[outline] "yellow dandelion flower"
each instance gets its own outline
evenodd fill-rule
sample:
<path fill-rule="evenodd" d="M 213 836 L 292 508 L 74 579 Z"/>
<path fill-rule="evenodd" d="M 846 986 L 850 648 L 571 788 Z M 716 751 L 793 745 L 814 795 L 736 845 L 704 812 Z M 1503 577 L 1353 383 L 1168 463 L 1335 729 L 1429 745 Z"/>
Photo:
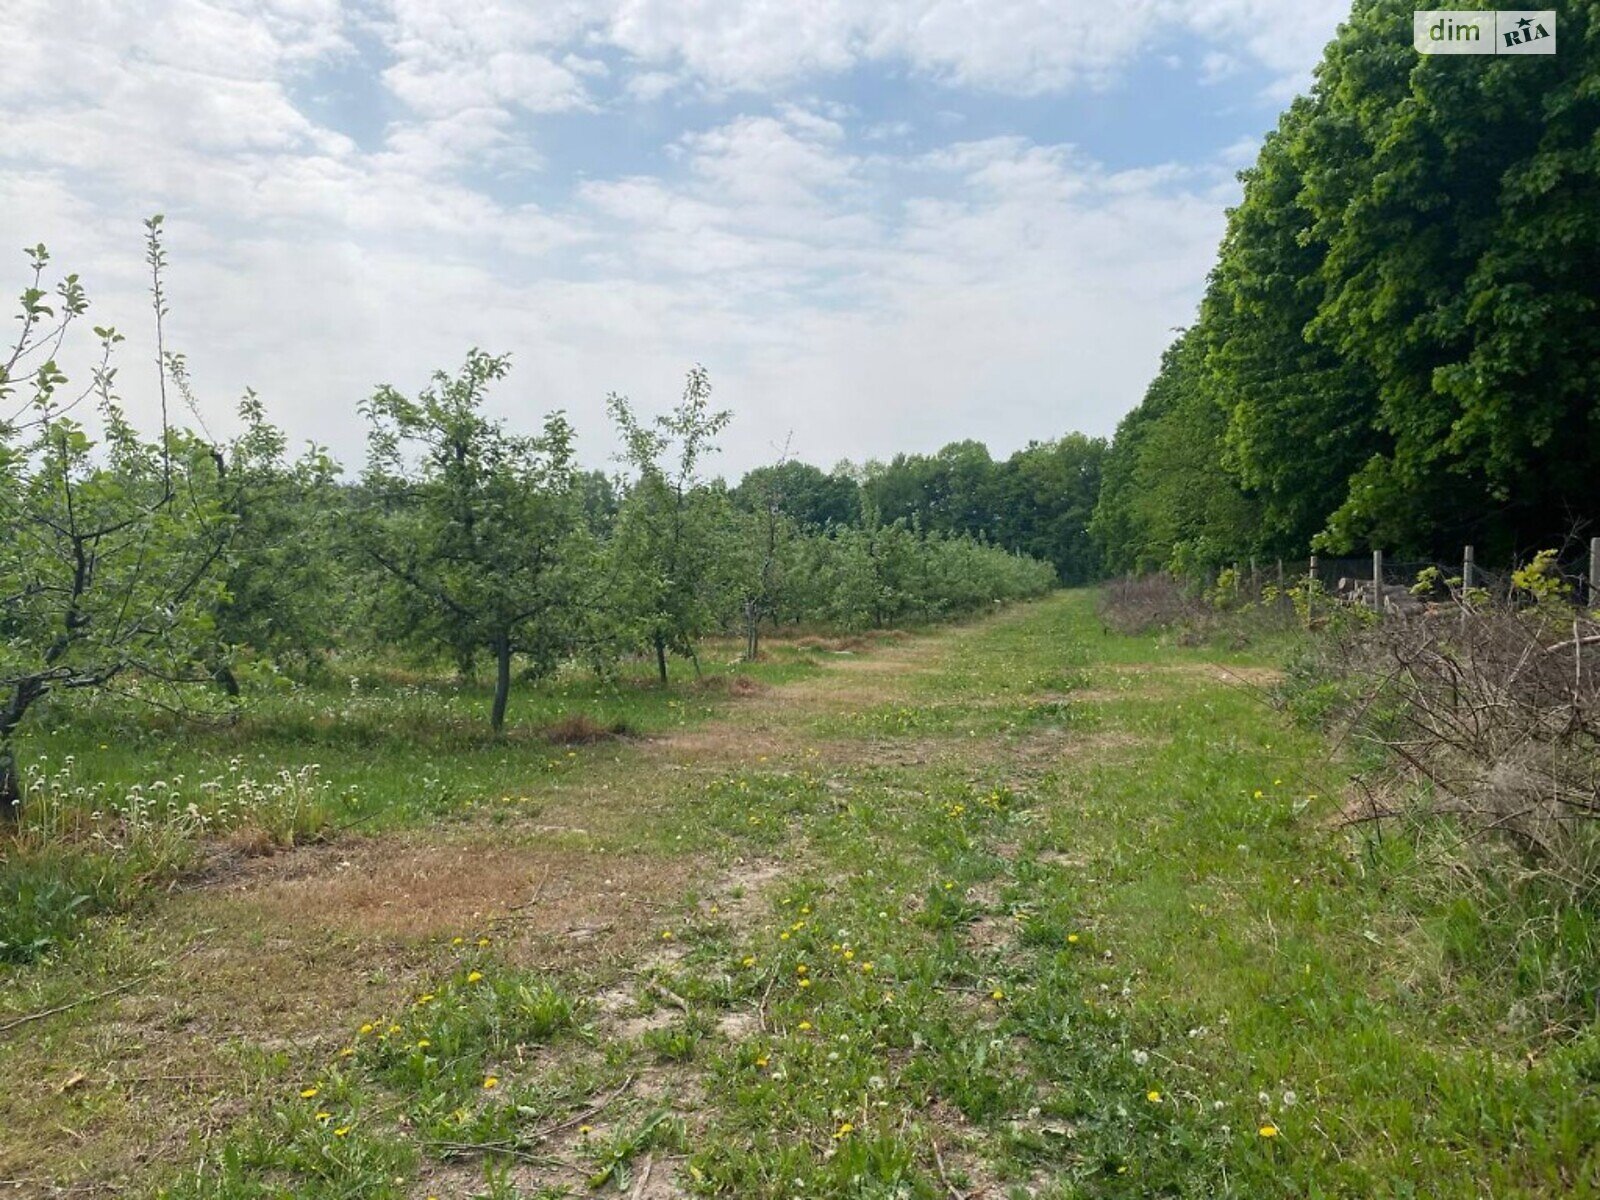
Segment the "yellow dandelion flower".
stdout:
<path fill-rule="evenodd" d="M 314 1115 L 314 1119 L 320 1123 L 325 1123 L 330 1120 L 332 1114 L 326 1111 L 319 1111 Z"/>
<path fill-rule="evenodd" d="M 301 1090 L 300 1094 L 301 1098 L 312 1098 L 318 1095 L 320 1090 L 319 1086 L 311 1086 Z"/>
<path fill-rule="evenodd" d="M 833 1135 L 833 1140 L 840 1140 L 850 1135 L 853 1131 L 854 1127 L 851 1122 L 846 1121 L 840 1124 L 838 1128 Z"/>
<path fill-rule="evenodd" d="M 808 978 L 801 977 L 798 982 L 800 988 L 810 988 L 813 982 Z"/>
<path fill-rule="evenodd" d="M 335 1137 L 340 1138 L 346 1137 L 350 1131 L 350 1127 L 346 1126 L 338 1128 L 333 1131 Z"/>
<path fill-rule="evenodd" d="M 374 1029 L 373 1023 L 364 1023 L 359 1030 L 360 1035 L 367 1035 L 372 1033 Z"/>
<path fill-rule="evenodd" d="M 1078 934 L 1072 933 L 1067 936 L 1067 942 L 1070 944 L 1076 944 L 1080 940 Z"/>
<path fill-rule="evenodd" d="M 802 963 L 797 965 L 796 970 L 797 974 L 802 975 L 807 974 L 809 969 L 807 964 Z"/>
<path fill-rule="evenodd" d="M 586 1137 L 592 1133 L 592 1125 L 584 1124 L 579 1126 L 578 1131 L 580 1135 Z"/>
<path fill-rule="evenodd" d="M 813 1028 L 811 1022 L 802 1020 L 798 1025 L 797 1028 L 802 1031 L 808 1031 Z"/>
<path fill-rule="evenodd" d="M 401 1027 L 397 1024 L 391 1024 L 386 1032 L 389 1034 L 396 1034 L 401 1032 Z"/>
<path fill-rule="evenodd" d="M 869 961 L 861 964 L 860 969 L 863 973 L 871 974 L 874 969 L 874 964 Z"/>
<path fill-rule="evenodd" d="M 1269 1139 L 1277 1137 L 1279 1133 L 1278 1128 L 1274 1125 L 1269 1123 L 1261 1126 L 1258 1131 L 1260 1137 Z"/>
<path fill-rule="evenodd" d="M 787 931 L 785 931 L 780 934 L 780 941 L 786 941 L 790 940 L 791 934 Z"/>
<path fill-rule="evenodd" d="M 464 945 L 464 938 L 460 936 L 452 938 L 451 945 L 456 946 Z"/>
<path fill-rule="evenodd" d="M 498 1087 L 499 1081 L 496 1076 L 490 1075 L 485 1077 L 482 1086 L 484 1090 L 492 1090 Z"/>
<path fill-rule="evenodd" d="M 763 1055 L 754 1060 L 758 1069 L 766 1069 L 769 1063 L 769 1056 Z"/>
<path fill-rule="evenodd" d="M 343 1058 L 348 1058 L 354 1055 L 355 1051 L 354 1047 L 347 1046 L 341 1049 L 338 1053 L 338 1057 Z"/>
<path fill-rule="evenodd" d="M 478 982 L 482 980 L 483 976 L 481 972 L 474 970 L 467 977 L 467 981 L 469 984 Z"/>
<path fill-rule="evenodd" d="M 1005 997 L 1003 990 L 996 988 L 991 993 L 991 998 L 995 1001 L 1002 1001 Z"/>
<path fill-rule="evenodd" d="M 754 956 L 747 956 L 742 960 L 742 964 L 745 968 L 749 968 L 755 966 L 757 961 Z"/>
<path fill-rule="evenodd" d="M 660 936 L 661 940 L 666 941 L 672 940 L 674 935 L 670 930 L 662 930 Z"/>
<path fill-rule="evenodd" d="M 428 1038 L 423 1038 L 418 1040 L 416 1044 L 419 1049 L 425 1049 L 431 1047 L 431 1042 Z"/>
<path fill-rule="evenodd" d="M 1149 1090 L 1146 1095 L 1147 1101 L 1151 1103 L 1162 1103 L 1162 1094 L 1157 1090 Z"/>
<path fill-rule="evenodd" d="M 490 946 L 490 940 L 487 936 L 478 938 L 476 945 L 480 948 Z"/>
<path fill-rule="evenodd" d="M 846 948 L 841 957 L 846 961 L 852 961 L 854 957 L 854 951 Z"/>

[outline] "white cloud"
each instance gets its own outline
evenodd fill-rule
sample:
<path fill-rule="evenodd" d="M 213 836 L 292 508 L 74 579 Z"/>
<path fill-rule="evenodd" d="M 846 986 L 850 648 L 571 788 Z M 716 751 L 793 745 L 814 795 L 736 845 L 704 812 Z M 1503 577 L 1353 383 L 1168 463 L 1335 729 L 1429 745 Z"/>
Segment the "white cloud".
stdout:
<path fill-rule="evenodd" d="M 685 366 L 702 358 L 740 418 L 728 436 L 731 463 L 749 466 L 792 427 L 797 451 L 823 463 L 979 435 L 999 449 L 1075 427 L 1106 433 L 1142 388 L 1173 325 L 1187 320 L 1210 261 L 1245 142 L 1210 163 L 1154 163 L 1113 171 L 1071 146 L 964 134 L 960 112 L 925 112 L 921 128 L 954 139 L 934 150 L 907 148 L 919 129 L 901 118 L 871 124 L 837 100 L 749 94 L 856 69 L 911 72 L 959 87 L 1025 94 L 1106 82 L 1172 30 L 1187 31 L 1282 80 L 1303 79 L 1340 6 L 1331 0 L 1131 0 L 1115 10 L 1070 0 L 886 0 L 882 3 L 697 0 L 399 0 L 353 15 L 331 0 L 14 0 L 0 9 L 8 72 L 0 75 L 0 247 L 49 241 L 64 268 L 81 270 L 96 302 L 94 317 L 132 333 L 124 386 L 135 407 L 149 402 L 140 217 L 169 213 L 173 344 L 187 351 L 213 420 L 244 384 L 256 385 L 294 434 L 332 443 L 348 463 L 359 463 L 361 434 L 354 403 L 381 379 L 409 388 L 474 345 L 515 352 L 517 367 L 496 403 L 518 420 L 565 405 L 586 433 L 589 459 L 603 456 L 603 395 L 615 387 L 650 403 L 672 399 Z M 651 155 L 612 175 L 570 180 L 538 135 L 552 116 L 658 103 L 721 92 L 738 114 L 687 128 L 663 123 Z M 377 143 L 359 144 L 297 104 L 300 85 L 324 68 L 366 71 L 389 102 Z M 502 169 L 551 179 L 539 205 L 479 182 Z M 21 257 L 0 261 L 0 281 L 17 278 Z"/>

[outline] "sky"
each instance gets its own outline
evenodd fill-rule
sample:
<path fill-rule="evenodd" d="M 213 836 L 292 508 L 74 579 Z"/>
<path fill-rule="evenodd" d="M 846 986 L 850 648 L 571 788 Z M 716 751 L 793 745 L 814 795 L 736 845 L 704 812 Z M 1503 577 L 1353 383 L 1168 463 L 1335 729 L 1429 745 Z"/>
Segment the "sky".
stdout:
<path fill-rule="evenodd" d="M 513 428 L 532 431 L 550 409 L 569 413 L 587 465 L 605 466 L 616 448 L 604 414 L 607 393 L 625 393 L 646 414 L 670 408 L 692 363 L 709 368 L 718 405 L 734 412 L 717 469 L 733 475 L 787 453 L 826 467 L 979 439 L 997 455 L 1074 430 L 1105 436 L 1140 398 L 1175 327 L 1190 323 L 1244 167 L 1290 97 L 1303 89 L 1350 0 L 364 0 L 164 0 L 3 0 L 0 4 L 0 249 L 2 291 L 14 296 L 27 282 L 23 246 L 45 242 L 59 271 L 77 271 L 91 296 L 90 321 L 124 332 L 118 390 L 136 420 L 152 418 L 156 380 L 142 218 L 165 214 L 169 347 L 185 353 L 205 424 L 224 434 L 239 394 L 253 387 L 296 442 L 316 441 L 356 468 L 365 453 L 359 402 L 382 382 L 413 392 L 476 346 L 513 357 L 489 404 Z M 85 327 L 64 362 L 81 373 L 93 339 Z"/>

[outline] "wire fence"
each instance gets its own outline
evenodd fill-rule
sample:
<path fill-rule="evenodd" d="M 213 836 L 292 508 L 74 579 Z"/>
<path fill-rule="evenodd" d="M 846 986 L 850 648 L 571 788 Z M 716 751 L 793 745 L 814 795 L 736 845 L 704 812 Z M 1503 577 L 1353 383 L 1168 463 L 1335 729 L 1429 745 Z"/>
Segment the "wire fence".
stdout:
<path fill-rule="evenodd" d="M 1275 595 L 1280 597 L 1312 580 L 1320 593 L 1382 609 L 1409 603 L 1448 598 L 1451 590 L 1477 589 L 1497 601 L 1511 602 L 1517 591 L 1515 569 L 1480 565 L 1469 545 L 1454 562 L 1425 559 L 1391 559 L 1380 552 L 1356 557 L 1310 557 L 1294 560 L 1248 560 L 1232 565 L 1228 579 L 1240 596 L 1258 600 Z M 1592 606 L 1600 603 L 1600 540 L 1599 536 L 1586 543 L 1574 540 L 1559 549 L 1547 573 L 1563 583 L 1567 594 Z M 1222 575 L 1213 572 L 1207 586 L 1216 586 Z"/>

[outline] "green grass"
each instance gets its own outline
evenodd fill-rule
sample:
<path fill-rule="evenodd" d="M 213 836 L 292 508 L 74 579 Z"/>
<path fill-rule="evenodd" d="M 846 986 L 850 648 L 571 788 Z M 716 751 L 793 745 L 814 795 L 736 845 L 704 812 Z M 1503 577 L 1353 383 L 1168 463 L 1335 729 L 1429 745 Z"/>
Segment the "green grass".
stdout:
<path fill-rule="evenodd" d="M 539 943 L 473 940 L 428 951 L 425 979 L 386 1012 L 337 1012 L 339 1043 L 261 1063 L 257 1094 L 239 1117 L 194 1140 L 184 1166 L 148 1170 L 137 1183 L 178 1197 L 623 1195 L 651 1169 L 691 1194 L 749 1197 L 1077 1197 L 1588 1196 L 1600 1193 L 1600 1037 L 1594 1026 L 1596 914 L 1532 887 L 1489 885 L 1418 840 L 1359 841 L 1332 825 L 1348 772 L 1323 737 L 1237 681 L 1281 658 L 1284 644 L 1228 651 L 1105 633 L 1087 593 L 1068 593 L 896 649 L 906 670 L 871 674 L 867 703 L 847 669 L 811 676 L 804 700 L 718 712 L 718 722 L 762 751 L 682 763 L 599 746 L 551 769 L 547 747 L 433 749 L 443 775 L 474 780 L 438 811 L 457 822 L 495 822 L 477 798 L 515 788 L 537 812 L 544 781 L 596 786 L 591 804 L 625 805 L 632 818 L 596 847 L 690 862 L 700 882 L 662 914 L 650 942 L 622 960 L 529 966 Z M 619 985 L 652 1022 L 633 1036 L 600 998 Z M 414 759 L 364 792 L 368 806 L 416 775 Z M 411 820 L 436 810 L 393 796 L 382 820 Z M 119 941 L 105 931 L 76 953 L 112 955 Z M 734 884 L 751 862 L 768 865 L 757 891 Z"/>
<path fill-rule="evenodd" d="M 285 847 L 355 829 L 373 831 L 432 822 L 536 816 L 540 787 L 583 770 L 591 759 L 615 753 L 614 742 L 568 746 L 551 740 L 546 731 L 575 715 L 646 738 L 693 725 L 726 707 L 725 686 L 735 675 L 777 685 L 814 671 L 814 655 L 786 646 L 757 664 L 735 664 L 728 646 L 713 644 L 704 656 L 705 677 L 697 682 L 680 666 L 675 685 L 662 690 L 643 667 L 611 682 L 574 670 L 554 681 L 516 689 L 506 735 L 493 739 L 487 724 L 489 688 L 374 666 L 335 671 L 327 678 L 252 694 L 236 715 L 200 722 L 114 700 L 71 710 L 45 711 L 20 746 L 19 757 L 31 786 L 23 838 L 0 848 L 0 962 L 28 962 L 75 936 L 88 916 L 134 908 L 155 888 L 200 866 L 207 839 L 247 828 L 259 840 Z"/>

